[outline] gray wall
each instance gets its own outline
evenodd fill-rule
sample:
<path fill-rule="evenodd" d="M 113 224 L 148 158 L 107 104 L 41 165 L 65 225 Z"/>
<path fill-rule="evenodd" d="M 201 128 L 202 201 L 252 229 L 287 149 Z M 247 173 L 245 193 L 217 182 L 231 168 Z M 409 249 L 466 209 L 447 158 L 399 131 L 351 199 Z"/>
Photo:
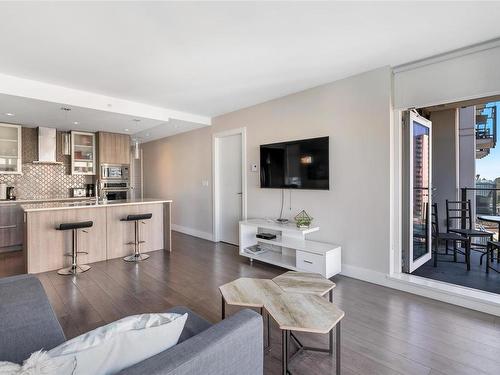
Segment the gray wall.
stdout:
<path fill-rule="evenodd" d="M 213 118 L 213 126 L 144 144 L 144 175 L 145 197 L 173 198 L 173 223 L 184 230 L 207 237 L 212 234 L 212 134 L 229 129 L 247 127 L 247 164 L 248 217 L 278 217 L 280 207 L 280 190 L 259 189 L 259 174 L 249 170 L 252 163 L 259 164 L 259 145 L 273 142 L 330 135 L 331 191 L 293 191 L 292 196 L 292 208 L 284 211 L 291 218 L 303 208 L 315 219 L 314 223 L 322 228 L 310 238 L 341 244 L 343 249 L 342 259 L 345 265 L 387 273 L 389 269 L 391 203 L 390 198 L 391 94 L 392 74 L 389 66 Z M 209 187 L 202 185 L 203 180 L 209 180 Z"/>

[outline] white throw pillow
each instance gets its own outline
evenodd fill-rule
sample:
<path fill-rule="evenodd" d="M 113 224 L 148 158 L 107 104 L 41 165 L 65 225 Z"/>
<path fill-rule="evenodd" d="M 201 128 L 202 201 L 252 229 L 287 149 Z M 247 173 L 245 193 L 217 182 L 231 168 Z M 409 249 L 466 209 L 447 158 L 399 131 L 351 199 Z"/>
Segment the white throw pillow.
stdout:
<path fill-rule="evenodd" d="M 177 344 L 178 340 L 186 322 L 188 314 L 163 313 L 159 314 L 144 314 L 127 317 L 96 329 L 66 342 L 48 352 L 49 356 L 54 358 L 69 357 L 76 357 L 76 364 L 75 375 L 111 375 L 159 353 Z"/>
<path fill-rule="evenodd" d="M 0 362 L 0 375 L 72 375 L 76 365 L 76 360 L 74 356 L 63 357 L 59 358 L 52 358 L 47 355 L 47 352 L 41 350 L 31 354 L 29 358 L 25 360 L 22 366 L 18 364 L 9 362 Z"/>

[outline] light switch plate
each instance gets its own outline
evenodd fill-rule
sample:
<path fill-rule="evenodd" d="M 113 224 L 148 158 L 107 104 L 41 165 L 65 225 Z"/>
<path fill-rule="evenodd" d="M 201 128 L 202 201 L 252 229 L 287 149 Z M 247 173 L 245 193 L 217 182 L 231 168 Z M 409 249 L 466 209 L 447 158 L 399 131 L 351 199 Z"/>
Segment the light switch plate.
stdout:
<path fill-rule="evenodd" d="M 207 187 L 209 186 L 209 181 L 207 180 L 202 180 L 202 186 Z"/>
<path fill-rule="evenodd" d="M 257 164 L 252 164 L 251 167 L 251 172 L 257 172 L 258 170 L 257 168 Z"/>

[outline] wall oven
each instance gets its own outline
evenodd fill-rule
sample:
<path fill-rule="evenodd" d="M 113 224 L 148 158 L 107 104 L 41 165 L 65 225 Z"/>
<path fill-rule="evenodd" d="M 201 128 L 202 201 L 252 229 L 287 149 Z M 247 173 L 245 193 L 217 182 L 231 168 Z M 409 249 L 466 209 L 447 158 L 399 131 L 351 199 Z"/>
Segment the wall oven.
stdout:
<path fill-rule="evenodd" d="M 108 200 L 123 200 L 128 198 L 128 191 L 121 191 L 113 190 L 109 190 L 103 192 L 104 197 Z"/>
<path fill-rule="evenodd" d="M 130 188 L 128 180 L 117 180 L 110 179 L 106 180 L 101 180 L 101 191 L 102 197 L 108 200 L 116 200 L 127 199 Z"/>

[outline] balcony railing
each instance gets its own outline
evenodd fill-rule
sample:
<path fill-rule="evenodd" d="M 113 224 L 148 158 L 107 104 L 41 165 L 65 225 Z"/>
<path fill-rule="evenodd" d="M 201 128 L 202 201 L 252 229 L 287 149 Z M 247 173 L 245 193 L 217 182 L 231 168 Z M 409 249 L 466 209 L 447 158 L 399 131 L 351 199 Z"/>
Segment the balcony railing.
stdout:
<path fill-rule="evenodd" d="M 484 229 L 496 233 L 495 237 L 499 239 L 499 232 L 498 234 L 499 225 L 495 223 L 478 220 L 478 216 L 500 216 L 500 188 L 461 188 L 461 200 L 465 201 L 469 199 L 474 203 L 472 208 L 474 212 L 471 213 L 473 221 L 478 229 Z M 465 213 L 462 213 L 462 228 L 465 228 L 466 222 Z"/>

